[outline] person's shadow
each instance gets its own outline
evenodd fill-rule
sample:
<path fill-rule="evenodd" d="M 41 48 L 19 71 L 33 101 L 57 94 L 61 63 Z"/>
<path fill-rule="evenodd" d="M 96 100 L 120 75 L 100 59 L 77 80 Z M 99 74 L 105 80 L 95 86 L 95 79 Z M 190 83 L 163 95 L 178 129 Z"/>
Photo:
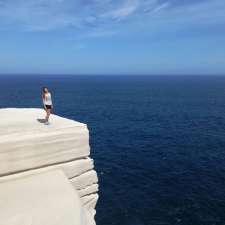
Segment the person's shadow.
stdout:
<path fill-rule="evenodd" d="M 39 119 L 38 117 L 37 121 L 40 123 L 45 123 L 47 121 L 44 119 Z"/>

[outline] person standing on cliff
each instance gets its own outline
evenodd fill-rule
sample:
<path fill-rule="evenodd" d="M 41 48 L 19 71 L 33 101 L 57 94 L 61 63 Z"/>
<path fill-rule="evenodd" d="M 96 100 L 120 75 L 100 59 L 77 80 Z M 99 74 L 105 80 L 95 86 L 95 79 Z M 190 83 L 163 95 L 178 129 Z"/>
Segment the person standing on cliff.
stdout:
<path fill-rule="evenodd" d="M 46 112 L 45 123 L 47 125 L 49 125 L 49 119 L 51 112 L 51 111 L 53 108 L 52 100 L 51 95 L 51 94 L 48 89 L 49 88 L 45 87 L 42 90 L 42 97 L 44 108 Z"/>

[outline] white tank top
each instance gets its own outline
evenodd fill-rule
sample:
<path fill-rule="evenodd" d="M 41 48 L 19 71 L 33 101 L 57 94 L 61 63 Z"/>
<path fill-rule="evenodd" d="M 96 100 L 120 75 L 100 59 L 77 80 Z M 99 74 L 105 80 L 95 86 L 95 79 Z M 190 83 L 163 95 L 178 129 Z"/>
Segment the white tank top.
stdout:
<path fill-rule="evenodd" d="M 51 93 L 47 92 L 49 93 L 45 94 L 43 101 L 44 105 L 52 105 Z"/>

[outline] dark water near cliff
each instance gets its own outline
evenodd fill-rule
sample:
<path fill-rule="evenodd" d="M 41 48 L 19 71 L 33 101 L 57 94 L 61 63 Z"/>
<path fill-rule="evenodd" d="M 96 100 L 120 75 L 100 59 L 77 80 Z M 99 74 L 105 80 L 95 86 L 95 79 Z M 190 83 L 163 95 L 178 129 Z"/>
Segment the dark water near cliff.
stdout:
<path fill-rule="evenodd" d="M 97 208 L 96 225 L 225 225 L 225 77 L 213 76 L 153 76 L 149 77 L 137 76 L 128 77 L 124 76 L 107 77 L 101 76 L 10 76 L 1 76 L 0 81 L 0 107 L 41 107 L 40 94 L 40 87 L 48 85 L 54 97 L 55 112 L 63 116 L 87 123 L 90 129 L 92 153 L 99 176 L 100 182 L 100 198 Z"/>

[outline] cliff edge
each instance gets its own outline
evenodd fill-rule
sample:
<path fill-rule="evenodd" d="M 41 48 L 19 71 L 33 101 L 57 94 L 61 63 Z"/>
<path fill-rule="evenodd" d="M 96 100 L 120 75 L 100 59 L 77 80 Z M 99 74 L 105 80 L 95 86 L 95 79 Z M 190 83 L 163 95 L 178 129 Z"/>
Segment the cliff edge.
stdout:
<path fill-rule="evenodd" d="M 51 115 L 51 125 L 45 125 L 43 119 L 45 114 L 43 110 L 39 109 L 11 109 L 0 109 L 0 211 L 0 224 L 9 225 L 27 225 L 41 225 L 45 224 L 52 225 L 90 225 L 94 224 L 95 208 L 98 198 L 98 180 L 97 175 L 94 169 L 93 160 L 89 157 L 90 153 L 89 138 L 89 132 L 86 125 L 78 122 L 60 117 L 55 115 Z"/>

